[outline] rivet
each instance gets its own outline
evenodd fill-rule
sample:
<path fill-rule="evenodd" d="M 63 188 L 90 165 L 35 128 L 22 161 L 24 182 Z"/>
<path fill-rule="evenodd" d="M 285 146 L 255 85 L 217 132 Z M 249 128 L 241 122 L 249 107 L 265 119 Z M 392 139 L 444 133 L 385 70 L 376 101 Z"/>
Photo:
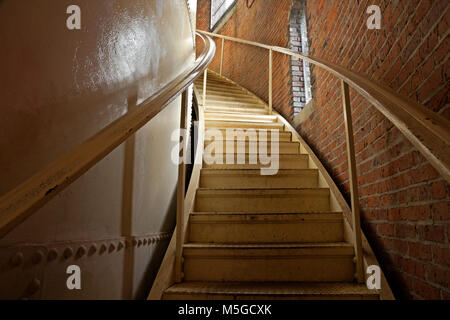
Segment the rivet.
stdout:
<path fill-rule="evenodd" d="M 38 264 L 42 261 L 44 257 L 44 253 L 40 250 L 38 250 L 38 251 L 34 253 L 31 260 L 34 265 Z"/>
<path fill-rule="evenodd" d="M 94 255 L 97 251 L 97 246 L 96 244 L 92 244 L 89 249 L 88 255 L 90 256 Z"/>
<path fill-rule="evenodd" d="M 112 242 L 109 247 L 109 253 L 111 253 L 115 250 L 115 246 Z"/>
<path fill-rule="evenodd" d="M 87 248 L 84 246 L 80 246 L 77 252 L 77 257 L 79 258 L 83 257 L 86 253 L 87 252 Z"/>
<path fill-rule="evenodd" d="M 73 253 L 73 249 L 69 247 L 65 249 L 63 255 L 66 260 L 70 258 L 71 256 L 72 258 Z"/>
<path fill-rule="evenodd" d="M 10 262 L 12 266 L 17 267 L 23 263 L 24 257 L 23 253 L 22 252 L 18 252 L 13 256 L 11 257 Z"/>
<path fill-rule="evenodd" d="M 48 261 L 52 261 L 56 260 L 58 256 L 58 252 L 57 250 L 53 248 L 54 249 L 49 250 L 47 258 Z"/>
<path fill-rule="evenodd" d="M 41 283 L 40 280 L 35 278 L 29 285 L 27 290 L 29 295 L 33 295 L 38 292 L 41 287 Z"/>
<path fill-rule="evenodd" d="M 106 244 L 102 244 L 100 248 L 100 252 L 98 253 L 103 254 L 107 249 L 107 248 Z"/>

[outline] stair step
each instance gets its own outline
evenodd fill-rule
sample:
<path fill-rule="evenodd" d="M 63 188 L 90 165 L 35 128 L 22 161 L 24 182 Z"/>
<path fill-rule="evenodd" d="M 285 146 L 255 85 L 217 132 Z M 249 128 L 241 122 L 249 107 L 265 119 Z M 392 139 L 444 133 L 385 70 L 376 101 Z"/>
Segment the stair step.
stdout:
<path fill-rule="evenodd" d="M 303 282 L 291 283 L 278 283 L 274 282 L 270 283 L 226 282 L 183 282 L 185 283 L 176 284 L 165 291 L 163 299 L 168 300 L 279 300 L 281 299 L 286 300 L 290 299 L 295 300 L 378 300 L 379 296 L 376 291 L 367 289 L 367 285 L 359 285 L 351 283 L 307 283 Z"/>
<path fill-rule="evenodd" d="M 225 106 L 221 107 L 217 106 L 213 106 L 209 103 L 205 111 L 205 114 L 214 113 L 221 114 L 219 113 L 232 114 L 260 114 L 265 115 L 263 114 L 268 114 L 268 111 L 264 108 L 251 108 L 229 107 Z"/>
<path fill-rule="evenodd" d="M 226 98 L 239 99 L 250 99 L 257 100 L 258 102 L 259 99 L 253 95 L 249 94 L 244 91 L 239 89 L 237 90 L 229 90 L 225 91 L 213 89 L 211 88 L 207 89 L 207 96 L 210 97 L 223 99 L 222 98 L 228 99 Z M 201 87 L 200 92 L 201 95 L 203 93 L 203 89 Z"/>
<path fill-rule="evenodd" d="M 238 102 L 242 102 L 259 103 L 259 100 L 252 96 L 244 94 L 238 94 L 231 92 L 208 92 L 207 90 L 207 100 L 214 101 L 225 101 Z"/>
<path fill-rule="evenodd" d="M 221 131 L 217 138 L 214 136 L 214 132 L 210 132 L 210 134 L 205 134 L 205 140 L 206 142 L 210 141 L 219 140 L 219 137 L 223 139 L 227 137 L 227 130 L 229 136 L 234 136 L 234 140 L 240 141 L 254 139 L 255 135 L 259 141 L 269 141 L 272 139 L 272 135 L 271 131 L 263 130 L 261 131 L 257 129 L 255 130 L 251 128 L 210 128 L 207 130 L 216 130 Z M 278 130 L 278 138 L 280 142 L 291 142 L 292 135 L 290 132 Z"/>
<path fill-rule="evenodd" d="M 191 243 L 292 243 L 296 242 L 311 243 L 339 242 L 344 240 L 343 219 L 342 213 L 324 212 L 322 213 L 266 214 L 248 213 L 192 213 L 190 219 L 190 226 L 189 239 Z"/>
<path fill-rule="evenodd" d="M 293 213 L 306 211 L 309 212 L 325 212 L 330 210 L 330 193 L 329 189 L 314 188 L 312 189 L 272 189 L 262 190 L 256 189 L 252 190 L 244 189 L 221 190 L 215 189 L 198 189 L 196 197 L 194 212 L 226 212 L 273 213 Z"/>
<path fill-rule="evenodd" d="M 261 103 L 254 102 L 238 101 L 229 101 L 215 100 L 211 100 L 207 98 L 207 100 L 206 107 L 213 106 L 237 107 L 260 108 L 265 108 L 265 105 Z"/>
<path fill-rule="evenodd" d="M 207 80 L 207 85 L 216 86 L 224 86 L 228 87 L 239 88 L 238 86 L 232 83 L 227 81 L 223 81 L 222 79 L 209 79 L 209 76 Z M 202 77 L 198 78 L 196 83 L 201 84 L 203 85 L 203 81 L 204 79 L 205 78 Z"/>
<path fill-rule="evenodd" d="M 231 121 L 214 121 L 206 120 L 205 123 L 205 127 L 208 128 L 250 128 L 264 130 L 273 130 L 271 129 L 283 130 L 284 128 L 284 124 L 280 123 L 262 123 L 246 121 L 237 121 L 239 120 Z"/>
<path fill-rule="evenodd" d="M 203 188 L 226 189 L 231 189 L 235 188 L 240 189 L 262 189 L 277 188 L 281 189 L 286 188 L 318 188 L 318 169 L 288 170 L 279 170 L 276 175 L 269 176 L 261 175 L 260 170 L 232 170 L 202 169 L 200 180 L 200 187 Z"/>
<path fill-rule="evenodd" d="M 276 151 L 279 155 L 286 154 L 290 154 L 295 155 L 300 153 L 300 147 L 299 143 L 295 142 L 279 142 L 278 140 L 273 143 L 270 141 L 264 141 L 259 142 L 256 138 L 253 142 L 243 141 L 222 140 L 210 141 L 205 141 L 205 151 L 207 150 L 214 155 L 214 152 L 221 153 L 234 153 L 259 154 L 263 151 L 263 154 L 274 154 Z"/>
<path fill-rule="evenodd" d="M 240 113 L 240 114 L 225 113 L 221 113 L 205 112 L 205 119 L 211 121 L 248 121 L 255 122 L 270 123 L 277 122 L 277 116 L 273 115 L 260 115 Z"/>
<path fill-rule="evenodd" d="M 226 164 L 226 155 L 217 155 L 217 159 L 222 159 L 222 163 L 213 163 L 214 159 L 204 159 L 203 168 L 208 169 L 256 169 L 269 168 L 271 164 L 262 164 L 259 158 L 257 164 L 251 164 L 249 160 L 249 155 L 246 155 L 245 162 L 244 164 L 238 164 L 236 160 L 234 164 Z M 307 169 L 308 167 L 309 156 L 304 154 L 300 154 L 296 155 L 279 155 L 279 170 L 288 169 Z M 210 160 L 212 161 L 205 161 Z"/>
<path fill-rule="evenodd" d="M 214 83 L 208 82 L 207 85 L 206 92 L 217 92 L 223 93 L 224 92 L 234 92 L 238 93 L 247 94 L 247 92 L 241 88 L 238 87 L 233 85 L 220 83 Z M 203 82 L 199 82 L 201 83 L 196 83 L 197 87 L 201 94 L 203 94 Z"/>
<path fill-rule="evenodd" d="M 354 251 L 350 244 L 341 242 L 342 243 L 301 244 L 185 244 L 183 248 L 185 281 L 241 281 L 254 282 L 263 281 L 268 282 L 275 281 L 298 282 L 349 281 L 353 280 L 355 268 L 353 263 Z"/>

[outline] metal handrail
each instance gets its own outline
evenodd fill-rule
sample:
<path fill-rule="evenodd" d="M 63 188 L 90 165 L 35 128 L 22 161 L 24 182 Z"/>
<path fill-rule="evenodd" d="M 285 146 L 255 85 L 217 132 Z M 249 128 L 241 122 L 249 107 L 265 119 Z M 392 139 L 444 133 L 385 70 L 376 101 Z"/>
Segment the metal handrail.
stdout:
<path fill-rule="evenodd" d="M 318 58 L 309 57 L 289 49 L 222 35 L 198 30 L 202 34 L 221 39 L 220 76 L 223 72 L 224 46 L 225 40 L 261 48 L 269 51 L 268 68 L 269 72 L 268 87 L 268 110 L 272 113 L 273 98 L 272 89 L 273 52 L 285 54 L 308 62 L 331 73 L 341 80 L 343 108 L 348 155 L 352 218 L 353 236 L 356 259 L 356 278 L 359 283 L 364 282 L 362 243 L 360 212 L 353 128 L 349 89 L 351 87 L 364 97 L 402 132 L 406 138 L 410 141 L 444 178 L 450 184 L 450 121 L 435 113 L 418 103 L 401 96 L 390 88 L 381 85 L 361 75 L 351 71 L 343 67 Z M 203 96 L 205 105 L 206 91 L 206 75 L 205 73 Z"/>

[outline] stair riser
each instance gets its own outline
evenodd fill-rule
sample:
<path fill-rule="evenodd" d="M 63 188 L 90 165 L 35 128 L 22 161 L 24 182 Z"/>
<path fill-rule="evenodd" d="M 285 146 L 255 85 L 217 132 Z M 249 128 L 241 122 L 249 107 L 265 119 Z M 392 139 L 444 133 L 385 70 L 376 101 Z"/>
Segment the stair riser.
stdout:
<path fill-rule="evenodd" d="M 259 103 L 261 102 L 252 97 L 247 95 L 236 95 L 232 93 L 231 94 L 227 93 L 217 94 L 212 94 L 207 92 L 207 100 L 212 101 L 217 101 L 242 102 Z"/>
<path fill-rule="evenodd" d="M 211 128 L 250 128 L 262 130 L 283 130 L 284 126 L 282 124 L 276 123 L 268 123 L 270 124 L 262 123 L 255 123 L 235 121 L 205 121 L 205 125 L 206 129 Z"/>
<path fill-rule="evenodd" d="M 332 282 L 349 281 L 353 281 L 354 269 L 353 256 L 293 256 L 287 252 L 285 256 L 276 257 L 260 256 L 261 257 L 247 256 L 240 257 L 232 254 L 228 256 L 202 256 L 201 252 L 191 252 L 189 249 L 189 253 L 185 251 L 185 260 L 184 265 L 185 281 L 234 281 L 257 282 L 269 282 L 273 281 L 286 282 L 319 282 L 328 281 Z M 192 254 L 196 254 L 196 256 L 189 256 Z"/>
<path fill-rule="evenodd" d="M 227 157 L 223 156 L 218 159 L 222 159 L 223 164 L 218 161 L 215 163 L 204 161 L 203 168 L 208 169 L 225 169 L 223 170 L 230 169 L 255 169 L 268 168 L 271 166 L 266 164 L 262 164 L 259 162 L 256 164 L 250 164 L 248 157 L 247 156 L 245 160 L 245 164 L 238 164 L 236 160 L 234 164 L 226 164 L 226 158 Z M 288 160 L 281 155 L 279 159 L 279 170 L 304 169 L 308 169 L 308 157 L 300 156 L 302 157 L 292 159 L 288 158 Z"/>
<path fill-rule="evenodd" d="M 316 188 L 318 185 L 318 176 L 313 174 L 295 175 L 277 175 L 273 176 L 251 175 L 229 175 L 221 174 L 217 175 L 211 174 L 201 176 L 200 185 L 201 188 L 233 189 L 244 189 L 246 188 L 251 189 L 292 188 Z"/>
<path fill-rule="evenodd" d="M 338 295 L 340 294 L 332 295 L 325 294 L 309 295 L 256 295 L 234 294 L 206 294 L 202 293 L 182 294 L 164 294 L 163 300 L 207 300 L 251 300 L 297 300 L 307 301 L 320 300 L 334 300 L 338 301 L 361 300 L 379 300 L 376 295 Z"/>
<path fill-rule="evenodd" d="M 216 142 L 207 141 L 205 144 L 205 150 L 213 154 L 216 152 L 220 153 L 224 153 L 257 154 L 275 154 L 277 153 L 281 155 L 285 154 L 288 155 L 297 155 L 300 151 L 299 144 L 295 143 L 272 143 L 266 141 L 262 143 L 254 142 L 255 143 L 241 142 L 229 143 L 220 141 Z"/>
<path fill-rule="evenodd" d="M 206 102 L 207 100 L 207 104 L 215 104 L 228 105 L 243 104 L 258 105 L 262 106 L 262 104 L 260 102 L 253 99 L 225 99 L 209 97 L 207 95 Z"/>
<path fill-rule="evenodd" d="M 206 113 L 204 118 L 208 121 L 236 121 L 236 120 L 252 122 L 253 121 L 258 121 L 266 123 L 272 123 L 277 122 L 277 118 L 273 116 L 267 115 L 254 115 L 238 114 L 232 115 L 234 114 L 226 114 L 210 113 Z"/>
<path fill-rule="evenodd" d="M 214 82 L 208 81 L 206 90 L 210 89 L 211 90 L 212 89 L 218 91 L 224 92 L 233 91 L 238 91 L 242 93 L 246 92 L 241 88 L 234 86 L 231 84 L 219 82 Z M 203 90 L 203 80 L 202 80 L 198 82 L 200 90 Z"/>
<path fill-rule="evenodd" d="M 261 102 L 256 98 L 254 97 L 241 92 L 235 91 L 226 92 L 210 90 L 207 90 L 207 99 L 210 98 L 216 100 L 231 100 L 233 101 L 248 100 L 256 102 Z"/>
<path fill-rule="evenodd" d="M 258 130 L 253 131 L 244 129 L 242 130 L 237 130 L 224 128 L 222 129 L 214 128 L 210 128 L 208 132 L 205 135 L 205 145 L 209 145 L 213 141 L 222 141 L 227 139 L 227 135 L 231 137 L 238 141 L 248 140 L 252 139 L 253 141 L 255 138 L 259 141 L 266 141 L 270 142 L 272 140 L 272 135 L 271 131 L 265 131 L 261 132 Z M 278 142 L 291 142 L 291 134 L 288 132 L 278 131 Z M 275 136 L 273 139 L 276 139 Z"/>
<path fill-rule="evenodd" d="M 222 113 L 226 114 L 227 113 L 233 113 L 238 115 L 243 114 L 255 114 L 259 115 L 260 114 L 262 115 L 267 114 L 267 110 L 263 108 L 243 108 L 223 107 L 213 107 L 209 106 L 206 110 L 206 114 L 210 113 L 214 113 L 218 114 Z"/>
<path fill-rule="evenodd" d="M 329 193 L 325 192 L 307 191 L 303 191 L 293 195 L 289 194 L 283 195 L 278 194 L 270 196 L 266 195 L 256 196 L 249 196 L 245 194 L 224 195 L 220 195 L 218 191 L 216 195 L 210 194 L 204 195 L 198 191 L 195 204 L 195 212 L 220 212 L 229 213 L 237 212 L 250 213 L 254 212 L 261 213 L 285 213 L 308 212 L 327 212 L 330 208 Z"/>
<path fill-rule="evenodd" d="M 330 221 L 301 221 L 295 220 L 282 223 L 275 221 L 273 222 L 269 221 L 265 223 L 261 222 L 254 223 L 250 221 L 246 222 L 225 222 L 227 221 L 213 223 L 199 222 L 192 220 L 190 226 L 190 242 L 195 243 L 292 243 L 296 242 L 307 243 L 312 243 L 339 242 L 344 240 L 343 228 L 343 224 L 342 220 Z"/>
<path fill-rule="evenodd" d="M 263 106 L 263 104 L 262 104 L 257 101 L 252 100 L 250 101 L 229 101 L 217 99 L 208 98 L 207 96 L 206 101 L 207 99 L 207 104 L 216 105 L 214 104 L 229 106 L 246 105 L 246 104 L 254 106 L 258 106 L 262 108 Z"/>

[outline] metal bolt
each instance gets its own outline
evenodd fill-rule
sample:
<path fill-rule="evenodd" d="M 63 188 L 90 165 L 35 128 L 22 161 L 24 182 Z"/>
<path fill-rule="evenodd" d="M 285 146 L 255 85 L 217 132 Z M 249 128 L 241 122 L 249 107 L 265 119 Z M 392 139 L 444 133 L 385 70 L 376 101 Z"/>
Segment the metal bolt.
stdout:
<path fill-rule="evenodd" d="M 58 252 L 57 250 L 53 248 L 54 249 L 49 250 L 47 258 L 48 261 L 52 261 L 56 260 L 58 256 Z"/>
<path fill-rule="evenodd" d="M 80 246 L 77 252 L 77 257 L 79 258 L 83 257 L 86 253 L 87 252 L 87 248 L 84 246 Z"/>
<path fill-rule="evenodd" d="M 100 254 L 103 254 L 107 249 L 107 248 L 106 244 L 102 244 L 100 248 Z"/>
<path fill-rule="evenodd" d="M 17 267 L 22 264 L 24 260 L 24 256 L 22 252 L 18 252 L 13 256 L 11 257 L 10 262 L 13 267 Z"/>
<path fill-rule="evenodd" d="M 73 256 L 73 252 L 74 253 L 72 248 L 69 247 L 65 249 L 63 255 L 66 260 Z"/>
<path fill-rule="evenodd" d="M 35 279 L 31 280 L 33 281 L 29 284 L 27 291 L 29 295 L 33 295 L 37 293 L 40 289 L 41 288 L 41 284 L 40 280 L 35 278 Z"/>
<path fill-rule="evenodd" d="M 32 262 L 34 265 L 38 264 L 42 261 L 44 257 L 44 253 L 40 250 L 36 251 L 32 257 Z"/>
<path fill-rule="evenodd" d="M 89 249 L 88 255 L 90 256 L 94 255 L 97 251 L 97 246 L 96 244 L 92 244 Z"/>

